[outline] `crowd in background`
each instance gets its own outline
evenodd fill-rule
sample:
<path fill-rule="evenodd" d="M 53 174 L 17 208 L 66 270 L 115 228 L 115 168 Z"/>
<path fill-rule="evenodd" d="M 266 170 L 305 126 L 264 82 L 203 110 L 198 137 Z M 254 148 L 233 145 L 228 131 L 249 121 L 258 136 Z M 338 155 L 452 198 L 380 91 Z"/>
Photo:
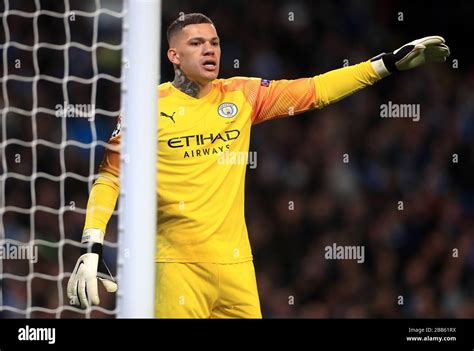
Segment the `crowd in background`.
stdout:
<path fill-rule="evenodd" d="M 469 50 L 455 38 L 473 11 L 468 7 L 432 8 L 401 1 L 260 1 L 163 1 L 163 31 L 182 12 L 203 12 L 214 20 L 222 43 L 221 77 L 250 76 L 272 79 L 292 79 L 311 76 L 359 62 L 424 35 L 445 35 L 453 54 L 444 65 L 431 65 L 389 77 L 369 88 L 324 109 L 265 123 L 253 128 L 250 151 L 257 151 L 257 167 L 246 172 L 246 220 L 252 246 L 263 316 L 309 318 L 407 318 L 474 317 L 474 69 L 467 59 Z M 45 111 L 26 115 L 11 110 L 11 106 L 27 110 L 64 104 L 66 90 L 69 103 L 95 103 L 95 108 L 113 112 L 120 110 L 120 84 L 102 77 L 94 84 L 71 83 L 59 84 L 43 79 L 27 82 L 11 78 L 1 86 L 0 96 L 2 157 L 0 168 L 3 207 L 16 206 L 27 211 L 0 211 L 0 237 L 25 242 L 37 238 L 54 244 L 39 245 L 39 262 L 2 260 L 0 273 L 21 276 L 21 280 L 2 278 L 0 304 L 22 310 L 34 306 L 33 317 L 81 317 L 80 312 L 54 310 L 68 303 L 65 291 L 68 276 L 62 273 L 71 272 L 79 255 L 79 247 L 62 239 L 80 240 L 88 194 L 105 147 L 94 142 L 108 140 L 117 119 L 98 112 L 91 121 L 85 118 L 59 118 Z M 42 48 L 33 52 L 12 46 L 0 49 L 0 54 L 9 58 L 2 74 L 30 77 L 40 74 L 62 79 L 66 74 L 89 79 L 100 73 L 121 77 L 121 51 L 99 48 L 91 53 L 72 46 L 65 51 Z M 36 44 L 32 17 L 8 16 L 9 36 L 0 28 L 0 43 L 6 39 L 28 45 Z M 42 15 L 38 18 L 39 41 L 63 45 L 66 39 L 63 19 Z M 103 13 L 98 19 L 97 40 L 117 45 L 121 43 L 121 19 Z M 71 41 L 93 45 L 94 20 L 77 15 L 69 21 Z M 420 104 L 420 120 L 380 117 L 380 106 L 387 103 Z M 325 259 L 325 248 L 333 245 L 364 246 L 365 261 Z M 163 38 L 161 82 L 173 80 L 173 70 L 165 55 L 168 43 Z M 117 243 L 117 215 L 109 223 L 106 241 Z M 95 1 L 70 1 L 71 9 L 95 10 Z M 17 0 L 9 6 L 29 12 L 35 11 L 35 2 Z M 41 1 L 42 8 L 64 13 L 63 1 Z M 104 256 L 115 273 L 116 248 L 107 247 Z M 101 292 L 103 309 L 115 308 L 115 297 Z M 22 317 L 26 315 L 4 310 L 0 317 Z M 103 6 L 121 10 L 114 1 L 102 1 Z M 113 316 L 101 310 L 92 313 L 97 317 Z M 33 147 L 14 143 L 14 139 L 33 143 Z M 57 178 L 51 179 L 33 175 L 44 172 Z M 70 146 L 71 139 L 85 144 Z M 37 141 L 47 140 L 58 148 Z M 418 21 L 423 12 L 423 30 Z M 12 173 L 27 177 L 21 180 Z"/>

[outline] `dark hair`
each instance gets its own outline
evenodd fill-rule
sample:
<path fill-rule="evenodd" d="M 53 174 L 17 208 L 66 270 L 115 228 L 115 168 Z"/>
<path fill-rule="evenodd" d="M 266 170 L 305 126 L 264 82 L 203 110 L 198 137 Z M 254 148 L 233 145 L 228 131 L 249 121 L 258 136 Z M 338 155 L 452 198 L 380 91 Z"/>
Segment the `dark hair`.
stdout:
<path fill-rule="evenodd" d="M 187 14 L 181 15 L 170 24 L 167 30 L 167 39 L 169 44 L 172 36 L 176 34 L 177 32 L 182 30 L 186 26 L 192 24 L 198 24 L 205 23 L 214 24 L 210 18 L 201 13 L 191 13 Z"/>

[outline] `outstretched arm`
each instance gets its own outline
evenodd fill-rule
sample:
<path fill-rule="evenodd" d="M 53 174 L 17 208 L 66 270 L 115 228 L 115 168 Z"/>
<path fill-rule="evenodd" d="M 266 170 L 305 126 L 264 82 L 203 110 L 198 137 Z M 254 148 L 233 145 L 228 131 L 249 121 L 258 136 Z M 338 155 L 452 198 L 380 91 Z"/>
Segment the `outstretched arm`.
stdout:
<path fill-rule="evenodd" d="M 368 61 L 328 72 L 314 77 L 293 80 L 259 81 L 252 81 L 253 89 L 248 89 L 248 95 L 253 105 L 253 112 L 252 120 L 254 124 L 281 117 L 289 116 L 317 108 L 321 108 L 338 101 L 364 88 L 393 73 L 414 68 L 427 62 L 444 62 L 450 53 L 443 38 L 438 36 L 431 36 L 416 40 L 404 45 L 393 52 L 380 54 Z"/>

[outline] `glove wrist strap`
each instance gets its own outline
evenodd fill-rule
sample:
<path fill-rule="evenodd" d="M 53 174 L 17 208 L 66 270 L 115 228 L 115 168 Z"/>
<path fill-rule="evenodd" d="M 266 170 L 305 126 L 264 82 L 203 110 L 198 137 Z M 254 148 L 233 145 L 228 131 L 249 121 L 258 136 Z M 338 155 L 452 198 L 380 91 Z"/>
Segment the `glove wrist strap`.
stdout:
<path fill-rule="evenodd" d="M 90 229 L 86 229 L 83 233 L 81 241 L 81 243 L 86 243 L 90 242 L 102 244 L 104 243 L 104 238 L 105 234 L 99 229 L 91 228 Z"/>
<path fill-rule="evenodd" d="M 382 78 L 383 78 L 391 74 L 391 73 L 387 68 L 384 63 L 384 61 L 382 58 L 383 55 L 378 56 L 378 59 L 372 59 L 371 62 L 373 68 L 376 73 Z"/>
<path fill-rule="evenodd" d="M 81 255 L 88 253 L 91 253 L 98 254 L 100 259 L 102 258 L 103 250 L 103 245 L 99 243 L 88 242 L 87 245 L 87 246 L 81 248 Z"/>
<path fill-rule="evenodd" d="M 88 245 L 81 249 L 81 254 L 90 253 L 95 253 L 102 257 L 104 237 L 104 233 L 99 229 L 91 228 L 92 229 L 87 229 L 83 232 L 81 243 Z"/>

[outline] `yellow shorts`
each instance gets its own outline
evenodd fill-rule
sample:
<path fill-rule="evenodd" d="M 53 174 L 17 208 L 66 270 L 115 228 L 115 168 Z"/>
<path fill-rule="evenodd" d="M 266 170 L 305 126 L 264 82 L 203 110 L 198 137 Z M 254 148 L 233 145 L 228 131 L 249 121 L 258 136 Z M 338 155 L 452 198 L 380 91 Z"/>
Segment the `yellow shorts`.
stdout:
<path fill-rule="evenodd" d="M 227 264 L 203 263 L 156 263 L 156 279 L 155 318 L 262 318 L 254 268 L 252 260 L 247 262 Z"/>

